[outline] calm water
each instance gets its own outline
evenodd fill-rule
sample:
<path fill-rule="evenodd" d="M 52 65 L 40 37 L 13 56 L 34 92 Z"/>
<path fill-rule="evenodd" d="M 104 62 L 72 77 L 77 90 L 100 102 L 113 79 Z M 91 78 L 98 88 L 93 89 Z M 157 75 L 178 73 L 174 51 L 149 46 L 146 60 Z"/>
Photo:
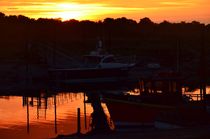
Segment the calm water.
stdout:
<path fill-rule="evenodd" d="M 90 126 L 92 119 L 91 115 L 93 111 L 92 104 L 83 102 L 89 99 L 84 92 L 61 92 L 54 95 L 47 96 L 45 93 L 40 93 L 38 97 L 8 96 L 0 96 L 0 139 L 14 139 L 12 138 L 21 139 L 36 139 L 51 138 L 55 137 L 59 135 L 73 134 L 77 132 L 77 109 L 80 108 L 81 112 L 81 132 L 86 133 L 91 130 L 91 126 Z M 194 100 L 198 99 L 196 95 L 200 93 L 199 89 L 189 91 L 187 88 L 182 88 L 183 93 L 192 95 Z M 102 106 L 108 119 L 107 119 L 110 123 L 110 116 L 106 105 L 102 103 Z M 126 92 L 132 95 L 139 95 L 139 89 L 134 89 Z M 210 94 L 210 87 L 207 87 L 207 94 Z M 96 91 L 92 93 L 97 93 Z"/>
<path fill-rule="evenodd" d="M 77 132 L 77 108 L 81 108 L 81 132 L 85 133 L 91 130 L 90 124 L 91 122 L 91 114 L 93 111 L 92 105 L 88 103 L 84 103 L 84 99 L 87 99 L 87 96 L 84 97 L 84 93 L 60 93 L 55 96 L 45 97 L 41 95 L 41 98 L 33 97 L 11 96 L 1 96 L 0 99 L 0 139 L 6 138 L 10 139 L 15 138 L 24 139 L 28 138 L 33 139 L 50 138 L 55 137 L 59 134 L 72 134 Z M 105 104 L 102 105 L 108 115 L 108 113 Z"/>

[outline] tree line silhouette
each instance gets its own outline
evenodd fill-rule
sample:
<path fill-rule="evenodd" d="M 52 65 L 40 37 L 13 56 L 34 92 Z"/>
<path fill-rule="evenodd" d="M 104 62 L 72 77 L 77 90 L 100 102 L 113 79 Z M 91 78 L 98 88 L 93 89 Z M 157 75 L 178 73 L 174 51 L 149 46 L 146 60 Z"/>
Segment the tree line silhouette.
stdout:
<path fill-rule="evenodd" d="M 205 45 L 205 51 L 209 51 L 210 37 L 210 24 L 206 25 L 196 21 L 190 23 L 184 22 L 176 23 L 172 23 L 168 21 L 164 21 L 160 23 L 155 23 L 146 17 L 139 20 L 139 22 L 124 17 L 115 19 L 113 18 L 107 18 L 102 21 L 90 21 L 88 20 L 80 21 L 72 19 L 67 21 L 62 21 L 59 19 L 43 19 L 45 18 L 34 19 L 21 15 L 15 16 L 13 15 L 7 16 L 3 13 L 0 13 L 0 47 L 1 59 L 7 59 L 21 57 L 25 51 L 27 44 L 32 43 L 35 48 L 37 43 L 47 44 L 51 44 L 58 49 L 70 55 L 81 55 L 88 52 L 94 48 L 98 37 L 102 39 L 104 46 L 111 52 L 123 55 L 136 55 L 142 57 L 147 57 L 164 62 L 169 65 L 173 63 L 175 64 L 177 52 L 177 47 L 180 51 L 183 61 L 191 60 L 195 58 L 199 58 L 201 45 Z"/>

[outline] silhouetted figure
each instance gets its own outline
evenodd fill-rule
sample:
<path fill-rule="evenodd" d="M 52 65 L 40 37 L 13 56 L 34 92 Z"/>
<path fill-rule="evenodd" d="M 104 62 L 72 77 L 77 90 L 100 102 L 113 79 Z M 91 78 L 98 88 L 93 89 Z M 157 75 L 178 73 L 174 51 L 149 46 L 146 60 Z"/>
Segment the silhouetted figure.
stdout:
<path fill-rule="evenodd" d="M 100 94 L 94 93 L 87 93 L 88 98 L 90 101 L 93 108 L 93 113 L 91 114 L 92 118 L 92 124 L 91 122 L 92 131 L 97 133 L 101 133 L 110 131 L 110 129 L 109 125 L 107 121 L 107 118 L 101 105 L 101 101 L 99 95 Z"/>

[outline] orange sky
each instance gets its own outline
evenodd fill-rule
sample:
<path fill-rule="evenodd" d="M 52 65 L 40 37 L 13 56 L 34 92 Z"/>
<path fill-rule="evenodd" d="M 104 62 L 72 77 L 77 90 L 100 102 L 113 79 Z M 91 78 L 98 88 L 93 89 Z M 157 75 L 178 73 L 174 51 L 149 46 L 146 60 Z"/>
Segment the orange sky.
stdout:
<path fill-rule="evenodd" d="M 79 20 L 102 20 L 107 17 L 117 18 L 118 17 L 125 17 L 133 19 L 137 21 L 143 17 L 147 17 L 151 18 L 155 22 L 160 22 L 164 20 L 167 20 L 171 22 L 176 22 L 185 21 L 189 22 L 195 20 L 205 23 L 210 23 L 210 0 L 125 0 L 127 1 L 119 0 L 107 0 L 105 1 L 93 0 L 35 0 L 0 0 L 0 11 L 8 15 L 17 15 L 21 14 L 33 18 L 41 18 L 39 17 L 48 18 L 62 18 L 62 20 L 67 20 L 73 18 Z"/>

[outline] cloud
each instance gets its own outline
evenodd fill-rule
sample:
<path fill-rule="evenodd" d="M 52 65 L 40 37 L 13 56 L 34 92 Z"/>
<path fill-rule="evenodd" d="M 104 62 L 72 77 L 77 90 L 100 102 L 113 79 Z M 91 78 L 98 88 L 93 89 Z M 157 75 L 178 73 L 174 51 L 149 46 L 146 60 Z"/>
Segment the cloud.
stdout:
<path fill-rule="evenodd" d="M 171 2 L 173 1 L 162 1 L 164 2 L 160 2 L 160 6 L 171 7 L 189 7 L 194 6 L 194 3 L 193 3 L 189 1 L 175 2 L 176 1 Z"/>

